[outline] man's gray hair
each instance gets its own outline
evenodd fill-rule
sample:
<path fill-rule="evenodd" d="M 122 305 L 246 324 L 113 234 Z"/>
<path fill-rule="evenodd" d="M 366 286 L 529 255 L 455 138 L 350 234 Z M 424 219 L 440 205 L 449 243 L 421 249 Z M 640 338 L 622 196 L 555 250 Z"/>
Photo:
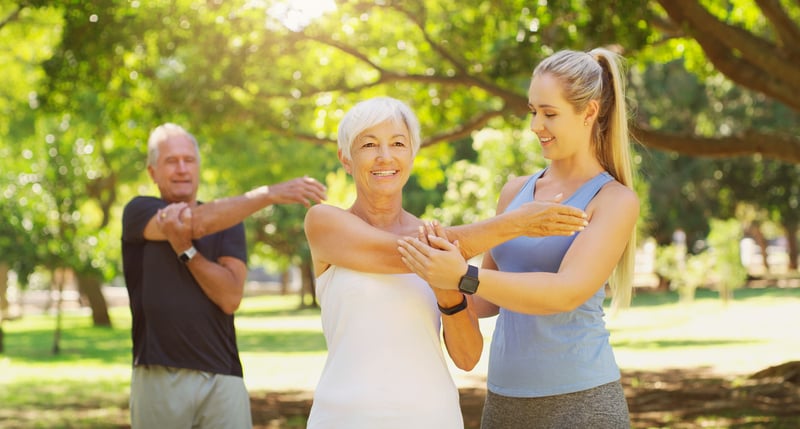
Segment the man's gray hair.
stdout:
<path fill-rule="evenodd" d="M 150 166 L 155 167 L 157 163 L 159 155 L 159 145 L 164 141 L 168 140 L 170 136 L 179 135 L 183 135 L 190 139 L 194 145 L 197 152 L 198 162 L 200 157 L 199 148 L 196 138 L 182 127 L 173 123 L 165 123 L 155 128 L 151 133 L 148 139 L 147 150 L 147 165 Z"/>

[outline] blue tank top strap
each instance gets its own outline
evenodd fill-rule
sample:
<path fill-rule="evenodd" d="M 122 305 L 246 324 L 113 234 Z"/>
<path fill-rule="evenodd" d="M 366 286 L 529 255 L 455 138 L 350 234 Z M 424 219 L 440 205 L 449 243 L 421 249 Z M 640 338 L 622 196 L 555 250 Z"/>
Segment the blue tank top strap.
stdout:
<path fill-rule="evenodd" d="M 603 186 L 614 179 L 609 173 L 603 171 L 585 183 L 568 198 L 563 203 L 584 209 L 592 199 L 593 199 Z"/>
<path fill-rule="evenodd" d="M 562 202 L 565 204 L 584 209 L 605 184 L 615 179 L 607 172 L 603 171 L 586 182 L 574 193 Z M 535 190 L 535 183 L 547 170 L 546 168 L 537 172 L 530 177 L 513 199 L 509 207 L 515 207 L 522 203 L 534 200 Z"/>

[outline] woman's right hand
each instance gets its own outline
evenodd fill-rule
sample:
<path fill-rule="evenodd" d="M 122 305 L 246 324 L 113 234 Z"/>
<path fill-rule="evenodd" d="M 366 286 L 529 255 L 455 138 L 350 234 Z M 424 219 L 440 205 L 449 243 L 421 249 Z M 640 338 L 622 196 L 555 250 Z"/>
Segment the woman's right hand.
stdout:
<path fill-rule="evenodd" d="M 552 236 L 569 236 L 581 231 L 588 225 L 588 218 L 585 212 L 577 208 L 561 204 L 562 194 L 558 194 L 553 201 L 534 201 L 523 204 L 515 210 L 520 219 L 518 223 L 525 236 L 535 237 Z"/>

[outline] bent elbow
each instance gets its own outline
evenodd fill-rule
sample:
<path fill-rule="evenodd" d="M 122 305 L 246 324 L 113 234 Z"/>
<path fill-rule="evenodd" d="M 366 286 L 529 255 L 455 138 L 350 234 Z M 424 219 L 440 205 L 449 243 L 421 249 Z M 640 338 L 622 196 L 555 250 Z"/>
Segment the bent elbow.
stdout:
<path fill-rule="evenodd" d="M 480 358 L 480 354 L 474 356 L 469 356 L 461 359 L 455 360 L 454 358 L 454 364 L 460 369 L 464 371 L 470 371 L 475 368 Z"/>
<path fill-rule="evenodd" d="M 220 306 L 220 308 L 224 313 L 228 315 L 232 315 L 237 311 L 240 306 L 241 300 L 232 300 L 229 302 L 227 302 Z"/>
<path fill-rule="evenodd" d="M 480 359 L 483 348 L 483 339 L 481 335 L 476 338 L 473 338 L 469 343 L 469 345 L 462 348 L 460 352 L 456 353 L 451 352 L 449 353 L 452 360 L 456 367 L 464 371 L 470 371 L 475 368 Z"/>

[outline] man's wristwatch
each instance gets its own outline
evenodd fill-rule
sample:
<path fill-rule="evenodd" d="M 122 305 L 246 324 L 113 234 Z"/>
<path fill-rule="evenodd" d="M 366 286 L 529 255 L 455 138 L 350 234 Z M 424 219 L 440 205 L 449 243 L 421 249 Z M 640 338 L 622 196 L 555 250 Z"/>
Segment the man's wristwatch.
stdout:
<path fill-rule="evenodd" d="M 184 263 L 188 263 L 197 253 L 196 247 L 192 246 L 190 248 L 183 252 L 179 255 L 179 259 Z"/>
<path fill-rule="evenodd" d="M 478 267 L 472 265 L 468 265 L 468 269 L 466 274 L 462 276 L 459 282 L 458 289 L 462 292 L 466 294 L 474 294 L 477 290 L 479 285 L 478 272 Z"/>

